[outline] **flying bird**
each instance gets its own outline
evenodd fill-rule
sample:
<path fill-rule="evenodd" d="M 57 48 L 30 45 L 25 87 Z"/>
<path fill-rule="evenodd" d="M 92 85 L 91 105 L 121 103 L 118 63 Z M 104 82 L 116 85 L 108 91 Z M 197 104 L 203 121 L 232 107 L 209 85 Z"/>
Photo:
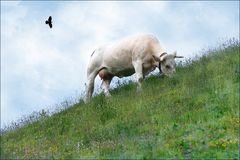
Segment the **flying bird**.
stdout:
<path fill-rule="evenodd" d="M 44 22 L 49 25 L 50 28 L 52 28 L 52 17 L 50 15 L 47 21 Z"/>

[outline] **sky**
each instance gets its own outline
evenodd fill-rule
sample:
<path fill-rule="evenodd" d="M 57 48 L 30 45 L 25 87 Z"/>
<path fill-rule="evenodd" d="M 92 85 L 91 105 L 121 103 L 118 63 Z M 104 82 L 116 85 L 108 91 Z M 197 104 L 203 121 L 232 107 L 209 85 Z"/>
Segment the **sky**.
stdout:
<path fill-rule="evenodd" d="M 127 36 L 148 33 L 155 35 L 168 53 L 175 51 L 179 54 L 189 58 L 199 54 L 202 49 L 214 46 L 220 42 L 233 37 L 239 39 L 239 1 L 172 1 L 154 1 L 150 2 L 146 1 L 91 1 L 93 2 L 83 1 L 1 1 L 1 128 L 7 124 L 31 113 L 43 109 L 52 109 L 57 105 L 66 100 L 72 99 L 76 99 L 83 95 L 86 79 L 86 70 L 89 58 L 94 49 L 103 44 L 121 39 Z M 45 24 L 45 20 L 51 15 L 53 19 L 53 28 L 51 29 Z M 96 83 L 99 89 L 100 80 L 97 76 Z M 120 80 L 116 77 L 115 81 Z"/>

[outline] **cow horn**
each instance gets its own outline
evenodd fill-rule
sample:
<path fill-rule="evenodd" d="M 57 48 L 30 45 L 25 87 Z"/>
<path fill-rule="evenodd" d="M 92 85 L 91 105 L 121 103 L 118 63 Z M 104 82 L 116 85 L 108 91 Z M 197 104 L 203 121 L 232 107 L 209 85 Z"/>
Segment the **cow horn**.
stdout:
<path fill-rule="evenodd" d="M 164 52 L 159 56 L 162 57 L 168 53 Z"/>
<path fill-rule="evenodd" d="M 160 61 L 164 61 L 164 60 L 166 56 L 164 56 L 168 54 L 165 52 L 163 52 L 160 56 Z"/>

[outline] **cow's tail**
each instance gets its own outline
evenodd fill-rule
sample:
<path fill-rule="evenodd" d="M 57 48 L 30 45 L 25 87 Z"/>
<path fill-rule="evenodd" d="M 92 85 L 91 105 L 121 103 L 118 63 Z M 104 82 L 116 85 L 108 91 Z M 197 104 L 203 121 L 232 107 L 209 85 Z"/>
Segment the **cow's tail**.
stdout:
<path fill-rule="evenodd" d="M 92 52 L 91 56 L 91 58 L 94 54 L 96 50 L 96 49 Z"/>

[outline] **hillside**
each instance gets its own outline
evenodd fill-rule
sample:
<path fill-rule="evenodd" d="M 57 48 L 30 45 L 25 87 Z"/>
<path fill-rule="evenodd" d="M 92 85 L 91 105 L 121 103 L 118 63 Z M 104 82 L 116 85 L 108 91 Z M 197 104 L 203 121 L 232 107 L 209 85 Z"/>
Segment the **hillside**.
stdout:
<path fill-rule="evenodd" d="M 44 116 L 37 122 L 31 123 L 7 132 L 1 135 L 1 158 L 22 158 L 27 159 L 31 158 L 70 159 L 85 159 L 112 158 L 124 159 L 128 158 L 135 159 L 168 158 L 238 158 L 239 144 L 239 82 L 240 78 L 239 43 L 231 40 L 216 49 L 209 50 L 202 57 L 191 60 L 183 64 L 178 64 L 176 75 L 172 78 L 152 76 L 145 80 L 143 86 L 143 90 L 140 94 L 136 92 L 136 84 L 132 83 L 121 85 L 112 91 L 112 98 L 107 98 L 102 95 L 95 96 L 88 105 L 80 102 L 59 113 L 49 116 Z"/>

